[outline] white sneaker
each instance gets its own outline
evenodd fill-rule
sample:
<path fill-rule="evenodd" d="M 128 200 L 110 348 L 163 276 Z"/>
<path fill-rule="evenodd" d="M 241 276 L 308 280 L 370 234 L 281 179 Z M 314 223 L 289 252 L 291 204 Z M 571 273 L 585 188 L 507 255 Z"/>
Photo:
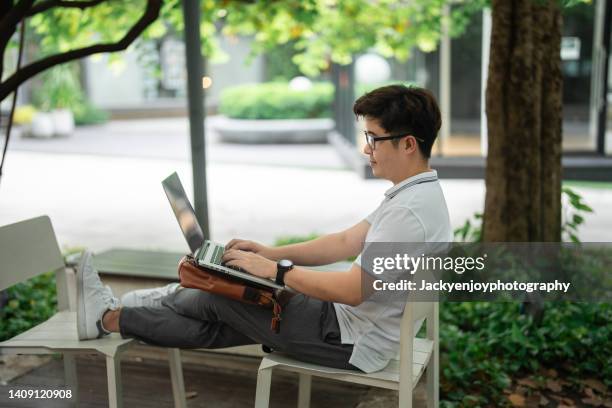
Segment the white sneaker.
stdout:
<path fill-rule="evenodd" d="M 157 307 L 161 306 L 163 298 L 177 291 L 180 287 L 180 283 L 171 283 L 162 287 L 147 289 L 141 289 L 128 292 L 122 296 L 121 301 L 122 306 L 131 307 L 139 307 L 143 306 L 152 307 Z"/>
<path fill-rule="evenodd" d="M 103 285 L 96 271 L 93 266 L 92 255 L 89 251 L 84 251 L 77 270 L 77 324 L 78 336 L 80 340 L 99 338 L 108 333 L 102 328 L 101 321 L 103 315 L 105 311 L 118 309 L 120 304 L 117 298 L 113 296 L 111 289 L 107 286 Z"/>

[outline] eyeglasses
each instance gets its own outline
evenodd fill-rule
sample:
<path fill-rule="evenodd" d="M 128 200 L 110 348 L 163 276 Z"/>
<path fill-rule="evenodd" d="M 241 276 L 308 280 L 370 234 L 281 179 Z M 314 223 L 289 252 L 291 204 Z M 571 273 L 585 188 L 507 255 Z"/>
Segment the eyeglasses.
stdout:
<path fill-rule="evenodd" d="M 377 141 L 381 141 L 397 139 L 402 138 L 408 136 L 412 136 L 418 141 L 422 143 L 424 142 L 424 140 L 415 136 L 409 134 L 405 134 L 385 136 L 378 137 L 372 134 L 365 130 L 364 129 L 364 134 L 366 139 L 366 143 L 367 143 L 371 150 L 375 150 L 375 144 Z"/>

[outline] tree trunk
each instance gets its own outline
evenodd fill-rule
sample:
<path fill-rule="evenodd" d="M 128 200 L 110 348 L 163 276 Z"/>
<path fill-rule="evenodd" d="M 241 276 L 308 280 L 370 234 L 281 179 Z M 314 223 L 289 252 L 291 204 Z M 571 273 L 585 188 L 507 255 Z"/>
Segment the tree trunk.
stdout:
<path fill-rule="evenodd" d="M 562 23 L 560 9 L 557 0 L 492 0 L 492 35 L 486 99 L 489 138 L 486 177 L 486 193 L 483 229 L 483 239 L 487 242 L 518 242 L 561 241 L 561 150 L 562 82 L 560 54 L 561 28 Z"/>

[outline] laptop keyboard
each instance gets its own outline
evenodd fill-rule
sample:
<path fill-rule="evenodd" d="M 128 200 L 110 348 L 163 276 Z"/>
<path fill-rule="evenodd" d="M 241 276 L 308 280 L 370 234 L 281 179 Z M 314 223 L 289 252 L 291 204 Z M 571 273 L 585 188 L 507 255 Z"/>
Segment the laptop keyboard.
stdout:
<path fill-rule="evenodd" d="M 210 260 L 210 262 L 216 265 L 222 265 L 222 258 L 224 251 L 224 246 L 218 245 L 215 248 Z"/>
<path fill-rule="evenodd" d="M 236 266 L 226 265 L 222 262 L 222 257 L 224 253 L 225 248 L 221 245 L 216 245 L 213 253 L 210 259 L 210 263 L 214 264 L 215 265 L 223 266 L 228 268 L 235 269 L 233 270 L 244 272 L 242 269 Z"/>

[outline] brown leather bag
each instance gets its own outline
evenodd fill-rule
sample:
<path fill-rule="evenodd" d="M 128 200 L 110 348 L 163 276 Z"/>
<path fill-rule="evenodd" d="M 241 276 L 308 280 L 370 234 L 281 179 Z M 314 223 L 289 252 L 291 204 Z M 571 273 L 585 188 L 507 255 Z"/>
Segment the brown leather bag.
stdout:
<path fill-rule="evenodd" d="M 280 329 L 281 313 L 282 310 L 281 305 L 277 298 L 277 293 L 273 289 L 257 286 L 250 286 L 245 282 L 232 279 L 226 276 L 222 276 L 217 272 L 199 265 L 191 255 L 185 255 L 179 262 L 178 271 L 181 287 L 193 288 L 216 294 L 239 301 L 264 307 L 273 309 L 272 314 L 271 329 L 278 333 Z"/>

